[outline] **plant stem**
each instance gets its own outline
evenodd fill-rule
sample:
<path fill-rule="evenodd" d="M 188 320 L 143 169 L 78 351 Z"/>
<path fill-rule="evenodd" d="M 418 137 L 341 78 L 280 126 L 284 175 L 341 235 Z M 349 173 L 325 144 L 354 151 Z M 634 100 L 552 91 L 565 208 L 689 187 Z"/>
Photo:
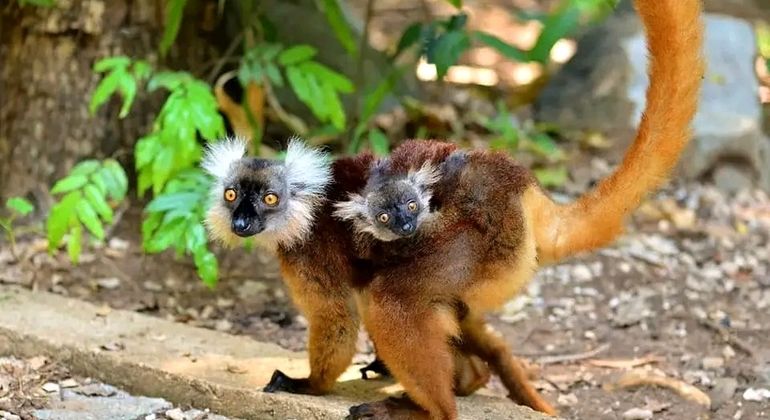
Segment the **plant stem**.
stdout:
<path fill-rule="evenodd" d="M 359 46 L 356 76 L 357 91 L 354 97 L 353 111 L 354 115 L 350 122 L 350 126 L 348 131 L 346 147 L 350 145 L 356 128 L 359 123 L 363 112 L 362 107 L 363 99 L 366 86 L 365 63 L 366 53 L 369 41 L 369 34 L 371 22 L 374 15 L 374 0 L 368 0 L 365 15 L 365 22 Z"/>

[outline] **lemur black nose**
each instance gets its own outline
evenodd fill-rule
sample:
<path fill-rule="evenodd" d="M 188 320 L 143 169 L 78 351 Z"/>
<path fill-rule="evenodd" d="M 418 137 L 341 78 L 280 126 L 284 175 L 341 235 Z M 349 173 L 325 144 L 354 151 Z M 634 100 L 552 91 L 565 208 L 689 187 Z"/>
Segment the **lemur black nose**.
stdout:
<path fill-rule="evenodd" d="M 415 228 L 415 227 L 413 224 L 409 223 L 405 223 L 401 228 L 401 230 L 405 233 L 410 234 L 414 232 Z"/>
<path fill-rule="evenodd" d="M 239 219 L 233 219 L 232 224 L 232 228 L 233 232 L 240 235 L 243 234 L 248 234 L 251 227 L 251 223 L 245 219 L 237 218 Z"/>

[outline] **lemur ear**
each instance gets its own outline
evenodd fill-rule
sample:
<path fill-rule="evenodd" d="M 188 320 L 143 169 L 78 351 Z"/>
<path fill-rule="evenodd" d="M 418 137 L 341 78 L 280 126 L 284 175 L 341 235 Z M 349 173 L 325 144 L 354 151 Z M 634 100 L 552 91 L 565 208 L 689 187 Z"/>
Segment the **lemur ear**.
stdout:
<path fill-rule="evenodd" d="M 428 189 L 440 179 L 440 173 L 436 167 L 430 163 L 426 161 L 418 171 L 410 171 L 406 179 L 417 188 L 423 191 Z"/>
<path fill-rule="evenodd" d="M 349 200 L 345 201 L 341 201 L 334 204 L 337 210 L 334 211 L 333 216 L 341 220 L 353 220 L 365 217 L 368 212 L 368 208 L 366 200 L 362 195 L 353 193 L 349 195 Z"/>
<path fill-rule="evenodd" d="M 216 178 L 221 179 L 228 176 L 233 163 L 241 159 L 246 153 L 246 139 L 235 137 L 226 139 L 208 145 L 201 165 L 204 170 Z"/>
<path fill-rule="evenodd" d="M 316 148 L 308 146 L 303 140 L 298 137 L 292 137 L 289 141 L 285 161 L 286 180 L 292 193 L 304 195 L 319 195 L 323 194 L 324 189 L 331 179 L 331 159 L 327 154 Z"/>

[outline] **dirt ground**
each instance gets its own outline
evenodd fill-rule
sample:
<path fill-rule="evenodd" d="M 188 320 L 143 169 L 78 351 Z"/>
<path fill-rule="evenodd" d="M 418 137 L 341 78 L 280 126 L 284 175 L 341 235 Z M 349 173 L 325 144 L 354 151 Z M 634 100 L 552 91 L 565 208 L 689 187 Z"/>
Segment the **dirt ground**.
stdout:
<path fill-rule="evenodd" d="M 611 248 L 543 270 L 528 291 L 488 318 L 491 324 L 502 333 L 515 352 L 531 364 L 537 386 L 570 418 L 663 418 L 759 419 L 770 415 L 770 399 L 761 397 L 762 389 L 770 388 L 770 242 L 770 201 L 765 194 L 743 194 L 729 199 L 707 187 L 694 185 L 670 188 L 643 206 L 631 223 L 628 234 Z M 41 240 L 22 240 L 17 250 L 22 262 L 14 262 L 6 245 L 0 252 L 0 282 L 16 283 L 122 309 L 138 311 L 194 325 L 250 336 L 296 350 L 305 349 L 306 324 L 293 308 L 280 279 L 274 259 L 260 250 L 220 252 L 221 283 L 211 291 L 197 279 L 190 261 L 168 254 L 149 256 L 140 254 L 139 209 L 132 205 L 114 229 L 107 246 L 86 255 L 80 265 L 72 268 L 63 253 L 50 256 Z M 695 397 L 676 392 L 675 387 L 692 385 L 710 398 L 712 410 L 699 405 Z M 371 360 L 371 346 L 362 332 L 356 364 Z M 674 385 L 661 387 L 651 385 L 649 375 L 665 380 Z M 641 386 L 619 386 L 635 377 L 648 378 Z M 19 404 L 40 404 L 32 397 L 20 396 Z M 503 392 L 495 379 L 488 386 L 493 392 Z"/>

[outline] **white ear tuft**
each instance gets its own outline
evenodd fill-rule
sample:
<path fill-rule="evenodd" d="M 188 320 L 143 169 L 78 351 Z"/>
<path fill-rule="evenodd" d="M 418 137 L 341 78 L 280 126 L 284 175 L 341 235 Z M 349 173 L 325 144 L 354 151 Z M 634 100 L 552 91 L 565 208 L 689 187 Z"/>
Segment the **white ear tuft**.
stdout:
<path fill-rule="evenodd" d="M 341 220 L 355 220 L 361 218 L 365 218 L 368 211 L 366 200 L 363 196 L 354 193 L 349 196 L 350 200 L 338 202 L 333 205 L 338 209 L 334 211 L 333 216 Z"/>
<path fill-rule="evenodd" d="M 208 144 L 206 152 L 202 164 L 203 169 L 210 174 L 219 179 L 225 178 L 229 173 L 232 163 L 242 158 L 246 153 L 247 144 L 245 139 L 236 137 L 234 138 L 227 138 L 221 141 Z"/>
<path fill-rule="evenodd" d="M 419 170 L 409 173 L 407 179 L 416 187 L 422 190 L 426 190 L 440 180 L 440 174 L 437 168 L 428 162 L 425 162 Z"/>
<path fill-rule="evenodd" d="M 302 140 L 297 137 L 290 138 L 285 160 L 286 176 L 287 181 L 293 192 L 303 195 L 318 195 L 322 194 L 324 189 L 331 179 L 331 160 L 327 154 L 318 149 L 310 147 Z"/>

